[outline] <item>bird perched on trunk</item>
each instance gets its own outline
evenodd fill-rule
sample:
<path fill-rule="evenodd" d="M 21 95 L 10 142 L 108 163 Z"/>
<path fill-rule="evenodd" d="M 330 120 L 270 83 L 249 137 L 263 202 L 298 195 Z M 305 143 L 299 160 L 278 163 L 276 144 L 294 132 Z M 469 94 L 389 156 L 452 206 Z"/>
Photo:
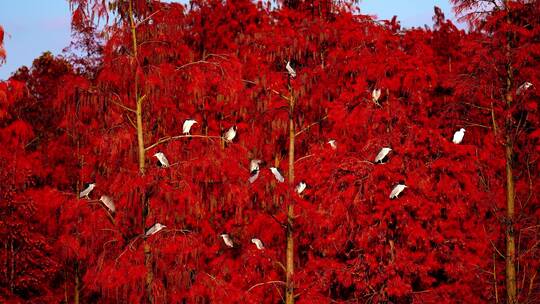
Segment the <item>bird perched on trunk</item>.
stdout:
<path fill-rule="evenodd" d="M 387 160 L 387 156 L 392 149 L 387 147 L 383 147 L 379 152 L 375 158 L 374 162 L 377 163 L 381 163 L 381 164 L 386 162 Z"/>
<path fill-rule="evenodd" d="M 284 178 L 281 174 L 277 168 L 273 167 L 271 167 L 270 170 L 272 172 L 276 179 L 277 180 L 280 182 L 284 182 Z"/>
<path fill-rule="evenodd" d="M 232 248 L 234 247 L 234 244 L 232 240 L 228 234 L 224 233 L 225 234 L 221 234 L 220 236 L 223 240 L 226 246 Z"/>
<path fill-rule="evenodd" d="M 115 206 L 113 201 L 112 198 L 106 195 L 102 195 L 100 198 L 100 201 L 108 208 L 111 213 L 114 213 L 115 211 Z"/>
<path fill-rule="evenodd" d="M 197 121 L 192 119 L 188 119 L 184 121 L 183 126 L 183 134 L 185 135 L 189 135 L 191 127 L 195 124 L 197 124 Z"/>
<path fill-rule="evenodd" d="M 94 189 L 96 184 L 94 183 L 87 183 L 89 184 L 85 184 L 85 189 L 79 193 L 79 198 L 83 198 L 84 197 L 88 199 L 89 199 L 89 195 L 93 190 Z"/>
<path fill-rule="evenodd" d="M 165 155 L 161 152 L 158 152 L 154 154 L 154 158 L 155 156 L 158 160 L 158 165 L 164 168 L 166 168 L 170 166 L 169 162 Z"/>
<path fill-rule="evenodd" d="M 286 69 L 289 74 L 292 78 L 295 78 L 297 74 L 296 73 L 296 72 L 291 65 L 291 63 L 289 60 L 286 65 Z"/>
<path fill-rule="evenodd" d="M 156 223 L 150 228 L 146 231 L 145 236 L 147 237 L 157 233 L 158 232 L 165 228 L 166 228 L 166 226 L 161 224 L 162 223 Z"/>
<path fill-rule="evenodd" d="M 236 137 L 237 127 L 236 125 L 235 125 L 228 129 L 228 130 L 224 135 L 223 137 L 225 141 L 230 142 L 232 142 L 235 137 Z"/>
<path fill-rule="evenodd" d="M 394 187 L 390 194 L 389 198 L 392 199 L 398 198 L 399 194 L 407 187 L 403 182 L 400 182 Z"/>
<path fill-rule="evenodd" d="M 262 250 L 265 249 L 265 248 L 261 240 L 257 238 L 253 238 L 252 237 L 251 242 L 255 244 L 258 250 Z"/>
<path fill-rule="evenodd" d="M 465 130 L 466 129 L 462 128 L 460 130 L 455 132 L 453 138 L 452 142 L 455 144 L 460 144 L 464 138 Z"/>

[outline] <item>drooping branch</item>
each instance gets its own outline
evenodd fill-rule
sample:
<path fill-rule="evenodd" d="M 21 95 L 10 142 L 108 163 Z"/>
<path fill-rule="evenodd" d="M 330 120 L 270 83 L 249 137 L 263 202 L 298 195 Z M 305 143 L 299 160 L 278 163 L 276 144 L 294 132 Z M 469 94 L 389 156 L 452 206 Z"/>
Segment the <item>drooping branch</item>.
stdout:
<path fill-rule="evenodd" d="M 163 137 L 153 144 L 145 148 L 145 152 L 163 143 L 165 143 L 173 140 L 177 140 L 183 138 L 198 138 L 217 139 L 222 139 L 224 138 L 220 136 L 216 136 L 196 135 L 180 135 L 170 137 L 172 136 Z"/>

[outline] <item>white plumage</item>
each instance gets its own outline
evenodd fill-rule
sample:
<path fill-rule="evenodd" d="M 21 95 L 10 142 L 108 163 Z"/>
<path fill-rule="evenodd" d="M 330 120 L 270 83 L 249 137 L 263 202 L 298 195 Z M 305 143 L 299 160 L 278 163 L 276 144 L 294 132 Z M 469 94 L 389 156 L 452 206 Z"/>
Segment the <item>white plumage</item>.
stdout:
<path fill-rule="evenodd" d="M 162 230 L 162 229 L 166 228 L 166 226 L 161 224 L 162 223 L 157 223 L 152 226 L 152 227 L 147 230 L 145 234 L 146 236 L 150 236 Z"/>
<path fill-rule="evenodd" d="M 228 130 L 224 135 L 224 137 L 225 141 L 230 142 L 232 142 L 236 135 L 237 128 L 236 126 L 232 126 L 232 127 L 228 129 Z"/>
<path fill-rule="evenodd" d="M 79 193 L 79 198 L 83 198 L 84 197 L 88 198 L 89 195 L 95 187 L 95 183 L 90 183 L 84 190 Z"/>
<path fill-rule="evenodd" d="M 253 172 L 250 176 L 248 180 L 250 183 L 254 183 L 257 179 L 259 175 L 260 170 L 257 170 Z"/>
<path fill-rule="evenodd" d="M 269 168 L 275 177 L 277 181 L 278 180 L 280 182 L 284 182 L 284 178 L 281 174 L 277 168 L 273 167 Z"/>
<path fill-rule="evenodd" d="M 381 90 L 379 89 L 374 89 L 372 92 L 372 99 L 374 103 L 378 103 L 378 101 L 381 95 Z"/>
<path fill-rule="evenodd" d="M 523 84 L 519 86 L 516 92 L 516 95 L 520 95 L 533 86 L 533 84 L 529 82 L 524 82 Z"/>
<path fill-rule="evenodd" d="M 391 199 L 398 198 L 398 196 L 407 186 L 403 184 L 399 184 L 395 186 L 391 192 L 390 196 L 388 197 Z"/>
<path fill-rule="evenodd" d="M 189 135 L 190 131 L 191 127 L 195 124 L 197 124 L 197 121 L 192 119 L 187 119 L 189 120 L 185 120 L 183 124 L 183 134 L 187 135 L 188 133 Z"/>
<path fill-rule="evenodd" d="M 258 250 L 262 250 L 265 249 L 265 248 L 261 240 L 257 238 L 253 238 L 252 237 L 251 242 L 255 244 Z"/>
<path fill-rule="evenodd" d="M 336 150 L 337 148 L 337 144 L 336 140 L 332 140 L 334 139 L 330 140 L 327 142 L 331 147 L 332 149 Z"/>
<path fill-rule="evenodd" d="M 154 157 L 156 157 L 160 163 L 162 167 L 169 167 L 169 162 L 165 155 L 161 152 L 158 152 L 154 154 Z"/>
<path fill-rule="evenodd" d="M 250 161 L 250 173 L 254 174 L 254 171 L 259 171 L 259 166 L 262 162 L 263 161 L 258 159 L 254 159 Z"/>
<path fill-rule="evenodd" d="M 231 248 L 234 247 L 234 244 L 232 240 L 228 234 L 222 234 L 220 235 L 224 242 L 226 246 L 231 247 Z"/>
<path fill-rule="evenodd" d="M 460 144 L 464 138 L 465 130 L 466 129 L 462 128 L 460 130 L 455 132 L 453 138 L 452 142 L 455 144 Z"/>
<path fill-rule="evenodd" d="M 382 162 L 384 159 L 392 149 L 387 147 L 383 147 L 379 152 L 375 158 L 374 162 L 377 163 L 382 163 Z"/>
<path fill-rule="evenodd" d="M 100 201 L 108 208 L 110 212 L 114 213 L 115 211 L 115 206 L 113 201 L 111 197 L 104 195 L 103 194 L 100 198 Z"/>
<path fill-rule="evenodd" d="M 296 72 L 292 67 L 290 63 L 290 61 L 288 61 L 286 65 L 286 69 L 289 74 L 292 78 L 295 78 L 297 74 L 296 73 Z"/>
<path fill-rule="evenodd" d="M 299 194 L 300 194 L 305 190 L 307 186 L 305 182 L 301 182 L 296 186 L 295 191 Z"/>

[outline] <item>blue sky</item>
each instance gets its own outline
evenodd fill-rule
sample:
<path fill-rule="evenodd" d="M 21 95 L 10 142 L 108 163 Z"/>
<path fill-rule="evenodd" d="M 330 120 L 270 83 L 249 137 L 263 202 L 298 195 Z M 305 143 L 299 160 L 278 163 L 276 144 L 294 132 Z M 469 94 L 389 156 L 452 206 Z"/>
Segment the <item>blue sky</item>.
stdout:
<path fill-rule="evenodd" d="M 0 23 L 6 33 L 4 41 L 7 53 L 7 62 L 0 67 L 0 79 L 5 79 L 20 66 L 25 65 L 30 66 L 33 60 L 46 50 L 50 51 L 55 54 L 60 54 L 64 48 L 68 46 L 71 38 L 70 31 L 70 14 L 67 0 L 5 0 L 0 2 Z M 361 0 L 360 5 L 362 13 L 366 14 L 375 15 L 380 19 L 388 19 L 397 14 L 402 25 L 407 27 L 428 25 L 432 25 L 433 6 L 437 5 L 443 9 L 447 17 L 454 17 L 448 0 Z"/>

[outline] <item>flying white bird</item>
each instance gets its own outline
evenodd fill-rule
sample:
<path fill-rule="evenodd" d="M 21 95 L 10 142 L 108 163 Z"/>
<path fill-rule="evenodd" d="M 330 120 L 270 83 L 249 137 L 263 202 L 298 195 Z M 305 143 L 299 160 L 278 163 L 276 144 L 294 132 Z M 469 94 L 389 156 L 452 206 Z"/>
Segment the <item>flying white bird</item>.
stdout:
<path fill-rule="evenodd" d="M 166 168 L 169 167 L 169 162 L 163 152 L 158 152 L 153 155 L 153 156 L 157 158 L 161 166 L 162 167 Z"/>
<path fill-rule="evenodd" d="M 516 92 L 516 95 L 520 95 L 533 86 L 533 84 L 529 82 L 524 82 L 523 84 L 519 86 Z"/>
<path fill-rule="evenodd" d="M 277 181 L 278 180 L 280 182 L 284 182 L 284 178 L 281 174 L 277 168 L 273 167 L 269 168 L 275 177 Z"/>
<path fill-rule="evenodd" d="M 226 246 L 231 247 L 231 248 L 234 247 L 234 244 L 232 240 L 228 234 L 221 234 L 220 236 L 223 240 Z"/>
<path fill-rule="evenodd" d="M 161 224 L 162 223 L 156 223 L 150 228 L 146 231 L 145 236 L 150 236 L 156 233 L 165 228 L 166 228 L 166 226 Z"/>
<path fill-rule="evenodd" d="M 461 130 L 455 132 L 453 138 L 452 142 L 455 144 L 460 144 L 462 141 L 464 137 L 465 133 L 465 129 L 463 128 L 459 129 Z"/>
<path fill-rule="evenodd" d="M 104 195 L 103 194 L 100 198 L 100 200 L 110 211 L 110 212 L 114 213 L 115 211 L 115 206 L 113 201 L 111 197 Z"/>
<path fill-rule="evenodd" d="M 192 119 L 188 119 L 184 121 L 183 126 L 183 134 L 187 135 L 188 133 L 189 135 L 190 131 L 191 127 L 195 124 L 197 124 L 197 121 Z"/>
<path fill-rule="evenodd" d="M 374 161 L 376 163 L 380 163 L 382 164 L 384 159 L 385 159 L 389 152 L 393 150 L 392 149 L 387 147 L 383 147 L 377 155 Z"/>
<path fill-rule="evenodd" d="M 262 250 L 265 249 L 265 248 L 261 240 L 257 238 L 253 238 L 252 237 L 251 242 L 255 244 L 258 250 Z"/>
<path fill-rule="evenodd" d="M 399 184 L 395 186 L 391 192 L 390 196 L 388 197 L 391 199 L 398 198 L 398 196 L 407 186 L 404 184 L 400 182 Z"/>
<path fill-rule="evenodd" d="M 295 191 L 299 194 L 300 194 L 305 190 L 307 186 L 305 182 L 301 182 L 296 186 Z"/>
<path fill-rule="evenodd" d="M 236 135 L 237 128 L 236 125 L 228 129 L 229 130 L 225 133 L 223 137 L 224 137 L 225 141 L 230 142 L 232 142 Z"/>
<path fill-rule="evenodd" d="M 337 148 L 337 144 L 336 140 L 332 140 L 334 139 L 330 140 L 327 142 L 331 147 L 332 149 L 336 150 Z"/>
<path fill-rule="evenodd" d="M 95 187 L 95 183 L 89 183 L 84 190 L 79 193 L 79 198 L 83 198 L 84 197 L 89 198 L 89 195 Z"/>
<path fill-rule="evenodd" d="M 381 90 L 379 89 L 374 89 L 372 92 L 372 99 L 374 103 L 378 103 L 378 101 L 381 95 Z"/>
<path fill-rule="evenodd" d="M 290 61 L 288 61 L 286 65 L 286 69 L 289 74 L 292 78 L 295 78 L 297 74 L 296 73 L 296 72 L 292 67 L 290 63 Z"/>

